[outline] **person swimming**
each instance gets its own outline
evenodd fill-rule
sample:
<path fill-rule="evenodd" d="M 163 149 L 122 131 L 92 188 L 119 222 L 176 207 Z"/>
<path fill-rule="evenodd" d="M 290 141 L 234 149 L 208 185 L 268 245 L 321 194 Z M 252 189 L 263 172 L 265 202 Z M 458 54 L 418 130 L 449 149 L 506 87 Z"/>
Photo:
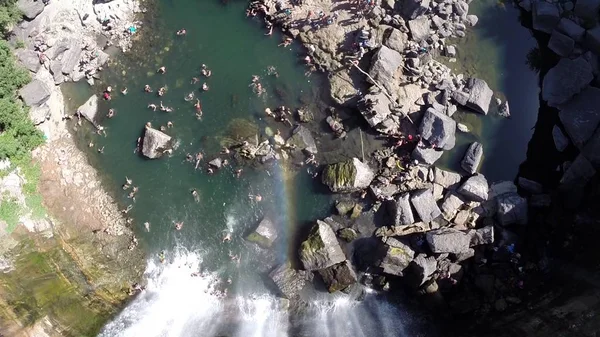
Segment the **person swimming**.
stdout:
<path fill-rule="evenodd" d="M 166 258 L 165 257 L 165 253 L 166 252 L 162 251 L 159 254 L 159 259 L 160 263 L 164 263 Z"/>
<path fill-rule="evenodd" d="M 112 108 L 108 110 L 108 112 L 107 117 L 110 118 L 114 117 L 115 113 L 114 108 L 113 110 Z"/>
<path fill-rule="evenodd" d="M 186 29 L 181 29 L 179 30 L 175 33 L 179 36 L 185 36 L 187 33 Z"/>
<path fill-rule="evenodd" d="M 194 99 L 194 93 L 192 92 L 187 95 L 186 96 L 184 99 L 186 101 L 190 101 Z"/>
<path fill-rule="evenodd" d="M 128 90 L 126 87 L 122 89 L 121 92 L 123 95 L 127 95 L 128 91 Z"/>
<path fill-rule="evenodd" d="M 150 224 L 149 222 L 145 222 L 144 225 L 144 227 L 147 233 L 148 232 L 150 231 Z"/>
<path fill-rule="evenodd" d="M 162 66 L 156 71 L 161 74 L 165 74 L 166 72 L 166 67 L 164 66 Z"/>
<path fill-rule="evenodd" d="M 158 96 L 163 96 L 166 92 L 166 87 L 164 86 L 160 88 L 159 87 L 158 93 L 157 91 Z"/>
<path fill-rule="evenodd" d="M 144 91 L 147 93 L 151 93 L 152 91 L 152 89 L 147 83 L 144 88 Z"/>
<path fill-rule="evenodd" d="M 223 243 L 231 241 L 231 237 L 232 233 L 231 231 L 228 231 L 226 235 L 223 237 L 222 242 Z"/>
<path fill-rule="evenodd" d="M 204 91 L 208 91 L 209 89 L 209 87 L 207 83 L 206 82 L 202 84 L 202 90 Z"/>
<path fill-rule="evenodd" d="M 150 110 L 151 109 L 154 111 L 156 111 L 157 107 L 155 104 L 150 104 L 147 106 Z"/>
<path fill-rule="evenodd" d="M 172 128 L 173 127 L 173 123 L 170 121 L 168 121 L 167 124 L 167 128 Z"/>
<path fill-rule="evenodd" d="M 193 77 L 191 83 L 191 84 L 195 84 L 199 82 L 200 80 L 199 78 L 195 77 Z"/>
<path fill-rule="evenodd" d="M 183 226 L 183 222 L 175 222 L 175 229 L 179 231 L 180 230 L 181 230 Z"/>
<path fill-rule="evenodd" d="M 199 198 L 199 194 L 197 190 L 193 188 L 191 193 L 195 201 L 195 202 L 199 202 L 200 201 Z"/>

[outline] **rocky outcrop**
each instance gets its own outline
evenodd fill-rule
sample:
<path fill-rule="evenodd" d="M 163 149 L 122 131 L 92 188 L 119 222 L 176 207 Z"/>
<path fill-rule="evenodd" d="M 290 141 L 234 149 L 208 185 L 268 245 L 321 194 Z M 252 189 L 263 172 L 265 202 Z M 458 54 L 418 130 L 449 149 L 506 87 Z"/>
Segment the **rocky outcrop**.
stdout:
<path fill-rule="evenodd" d="M 434 164 L 443 154 L 443 150 L 438 150 L 427 145 L 420 141 L 413 151 L 411 155 L 413 159 L 417 160 L 418 162 L 430 165 Z"/>
<path fill-rule="evenodd" d="M 419 42 L 426 39 L 430 36 L 431 22 L 427 17 L 424 16 L 408 21 L 408 24 L 413 41 Z"/>
<path fill-rule="evenodd" d="M 553 138 L 556 149 L 560 152 L 562 152 L 568 147 L 569 143 L 569 139 L 565 136 L 560 128 L 556 124 L 553 128 L 552 133 Z"/>
<path fill-rule="evenodd" d="M 483 157 L 483 148 L 482 144 L 477 142 L 472 142 L 469 146 L 461 162 L 461 167 L 466 171 L 471 174 L 475 173 L 478 169 L 480 164 Z"/>
<path fill-rule="evenodd" d="M 515 224 L 526 224 L 528 220 L 528 209 L 527 200 L 516 193 L 507 193 L 496 197 L 497 209 L 497 216 L 498 222 L 502 225 Z"/>
<path fill-rule="evenodd" d="M 560 15 L 558 7 L 554 4 L 549 3 L 544 1 L 538 1 L 532 4 L 533 26 L 534 29 L 542 32 L 551 33 L 560 20 Z"/>
<path fill-rule="evenodd" d="M 346 289 L 347 287 L 352 285 L 356 283 L 357 279 L 356 275 L 351 264 L 347 261 L 343 262 L 324 269 L 317 271 L 322 278 L 327 289 L 331 293 Z"/>
<path fill-rule="evenodd" d="M 288 262 L 277 267 L 269 273 L 269 276 L 275 284 L 282 295 L 286 298 L 291 299 L 296 297 L 304 287 L 308 280 L 312 279 L 311 273 L 306 271 L 293 269 Z"/>
<path fill-rule="evenodd" d="M 313 271 L 330 267 L 336 264 L 341 263 L 346 260 L 345 256 L 330 225 L 318 219 L 316 223 L 312 228 L 306 240 L 301 243 L 299 250 L 299 258 L 306 270 Z"/>
<path fill-rule="evenodd" d="M 270 248 L 278 237 L 277 229 L 273 221 L 269 218 L 265 217 L 259 223 L 256 229 L 245 238 L 249 241 L 256 243 L 260 246 L 264 248 Z"/>
<path fill-rule="evenodd" d="M 159 158 L 163 155 L 165 151 L 171 148 L 171 137 L 160 131 L 146 126 L 143 139 L 142 146 L 142 154 L 146 157 L 150 159 L 154 159 Z"/>
<path fill-rule="evenodd" d="M 46 84 L 39 80 L 34 80 L 19 90 L 19 95 L 23 100 L 27 106 L 32 107 L 40 106 L 46 102 L 50 97 L 51 92 L 49 88 Z"/>
<path fill-rule="evenodd" d="M 546 101 L 549 106 L 553 107 L 557 107 L 571 99 L 575 95 L 582 91 L 592 81 L 593 77 L 592 69 L 589 63 L 582 56 L 572 60 L 567 58 L 561 59 L 556 66 L 549 70 L 543 80 L 542 87 L 542 99 Z"/>
<path fill-rule="evenodd" d="M 325 168 L 322 174 L 322 182 L 329 187 L 332 192 L 337 193 L 347 193 L 361 190 L 369 186 L 374 177 L 374 174 L 367 164 L 363 163 L 358 158 L 354 158 L 347 161 L 329 165 Z"/>
<path fill-rule="evenodd" d="M 26 49 L 17 51 L 16 53 L 18 61 L 26 68 L 35 74 L 41 66 L 40 59 L 37 53 L 34 51 Z"/>

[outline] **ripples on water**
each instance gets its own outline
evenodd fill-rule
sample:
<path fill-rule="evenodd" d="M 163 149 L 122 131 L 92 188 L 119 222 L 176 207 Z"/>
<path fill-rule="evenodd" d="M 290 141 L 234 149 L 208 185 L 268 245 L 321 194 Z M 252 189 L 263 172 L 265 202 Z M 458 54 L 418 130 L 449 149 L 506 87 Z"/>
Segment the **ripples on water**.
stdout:
<path fill-rule="evenodd" d="M 148 282 L 146 289 L 142 292 L 110 323 L 100 333 L 99 337 L 136 337 L 140 336 L 149 337 L 229 336 L 252 337 L 319 336 L 327 337 L 344 336 L 368 337 L 366 336 L 398 337 L 407 336 L 403 326 L 404 317 L 399 310 L 386 303 L 375 299 L 370 294 L 361 302 L 350 299 L 347 295 L 331 297 L 310 302 L 306 313 L 301 318 L 289 317 L 285 302 L 271 295 L 255 294 L 222 299 L 217 295 L 218 289 L 223 283 L 214 273 L 203 273 L 200 277 L 191 274 L 200 270 L 202 261 L 202 253 L 179 249 L 174 255 L 172 260 L 162 264 L 155 259 L 149 260 L 146 275 Z"/>

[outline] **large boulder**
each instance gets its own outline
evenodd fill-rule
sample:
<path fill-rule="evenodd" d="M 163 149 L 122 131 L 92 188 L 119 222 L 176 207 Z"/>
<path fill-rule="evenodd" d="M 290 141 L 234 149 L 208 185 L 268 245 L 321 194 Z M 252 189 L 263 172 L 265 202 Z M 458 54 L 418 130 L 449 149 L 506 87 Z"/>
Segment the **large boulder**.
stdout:
<path fill-rule="evenodd" d="M 459 173 L 444 170 L 434 166 L 433 173 L 434 177 L 433 182 L 442 186 L 447 189 L 455 189 L 461 181 L 462 177 Z"/>
<path fill-rule="evenodd" d="M 492 225 L 480 228 L 474 231 L 470 231 L 471 236 L 470 245 L 471 247 L 484 244 L 490 244 L 494 242 L 494 228 Z"/>
<path fill-rule="evenodd" d="M 597 20 L 599 15 L 600 7 L 600 1 L 594 0 L 577 0 L 575 3 L 574 14 L 580 18 L 590 20 Z"/>
<path fill-rule="evenodd" d="M 481 202 L 488 200 L 488 191 L 489 187 L 486 178 L 481 174 L 476 174 L 467 179 L 458 189 L 457 192 L 464 196 L 466 199 L 474 201 Z"/>
<path fill-rule="evenodd" d="M 559 191 L 568 197 L 565 198 L 567 208 L 575 208 L 583 201 L 584 193 L 584 189 L 592 177 L 596 174 L 596 170 L 592 164 L 584 155 L 580 153 L 565 172 L 560 180 Z"/>
<path fill-rule="evenodd" d="M 597 26 L 591 29 L 587 30 L 585 35 L 584 42 L 585 46 L 593 51 L 597 54 L 600 54 L 600 25 L 597 25 Z"/>
<path fill-rule="evenodd" d="M 347 161 L 328 165 L 324 170 L 322 174 L 322 182 L 329 187 L 332 192 L 337 193 L 346 193 L 358 191 L 368 187 L 374 177 L 374 174 L 367 164 L 363 163 L 358 158 L 354 158 Z"/>
<path fill-rule="evenodd" d="M 142 148 L 142 154 L 146 157 L 152 159 L 160 158 L 163 155 L 164 151 L 170 149 L 172 144 L 171 143 L 172 138 L 166 134 L 158 130 L 154 129 L 150 127 L 146 127 L 143 139 Z"/>
<path fill-rule="evenodd" d="M 35 51 L 27 49 L 22 49 L 17 52 L 17 57 L 20 63 L 26 68 L 31 71 L 35 73 L 38 71 L 41 66 L 40 60 L 38 55 Z"/>
<path fill-rule="evenodd" d="M 552 33 L 552 34 L 548 44 L 548 48 L 557 54 L 558 56 L 565 57 L 569 56 L 573 52 L 575 45 L 575 41 L 570 37 L 555 30 Z"/>
<path fill-rule="evenodd" d="M 422 285 L 436 272 L 437 268 L 437 261 L 434 256 L 427 257 L 425 254 L 419 254 L 410 264 L 406 272 L 409 278 L 411 284 L 417 287 Z"/>
<path fill-rule="evenodd" d="M 264 248 L 269 248 L 272 246 L 278 235 L 277 230 L 273 221 L 265 216 L 260 222 L 255 230 L 246 237 L 247 240 L 256 243 L 260 246 Z"/>
<path fill-rule="evenodd" d="M 29 20 L 35 19 L 38 15 L 42 13 L 45 7 L 43 0 L 18 0 L 16 4 L 18 9 L 23 13 L 23 16 Z"/>
<path fill-rule="evenodd" d="M 86 102 L 77 109 L 77 112 L 91 123 L 95 125 L 95 121 L 98 110 L 98 96 L 96 95 L 92 95 Z"/>
<path fill-rule="evenodd" d="M 593 87 L 587 87 L 570 101 L 560 107 L 559 117 L 568 135 L 571 139 L 576 147 L 582 149 L 592 136 L 597 128 L 600 124 L 600 89 Z"/>
<path fill-rule="evenodd" d="M 426 13 L 429 7 L 430 0 L 407 0 L 402 2 L 402 16 L 407 20 L 412 20 Z"/>
<path fill-rule="evenodd" d="M 395 28 L 391 28 L 386 31 L 386 35 L 384 38 L 383 44 L 391 49 L 401 53 L 403 52 L 408 42 L 408 38 L 407 34 Z"/>
<path fill-rule="evenodd" d="M 394 221 L 395 226 L 404 226 L 413 224 L 415 222 L 413 212 L 410 205 L 410 193 L 404 193 L 399 196 L 392 206 L 392 214 Z"/>
<path fill-rule="evenodd" d="M 330 93 L 333 100 L 337 103 L 341 105 L 345 105 L 351 103 L 357 99 L 357 90 L 354 86 L 348 72 L 346 71 L 335 72 L 335 75 L 331 77 L 329 81 L 330 89 Z"/>
<path fill-rule="evenodd" d="M 64 54 L 62 60 L 62 67 L 61 72 L 66 75 L 70 75 L 78 65 L 81 59 L 82 50 L 81 46 L 81 42 L 77 40 L 71 40 L 69 48 Z"/>
<path fill-rule="evenodd" d="M 331 293 L 342 290 L 355 283 L 356 283 L 357 279 L 356 275 L 350 263 L 346 259 L 346 261 L 318 271 L 322 278 L 328 291 Z"/>
<path fill-rule="evenodd" d="M 413 41 L 419 42 L 426 39 L 430 36 L 431 24 L 429 18 L 425 16 L 422 16 L 418 18 L 408 21 L 408 24 Z"/>
<path fill-rule="evenodd" d="M 50 89 L 46 84 L 41 81 L 36 79 L 31 82 L 19 90 L 19 95 L 23 100 L 27 106 L 33 107 L 43 105 L 50 97 L 51 93 Z"/>
<path fill-rule="evenodd" d="M 485 115 L 489 112 L 489 106 L 493 95 L 493 91 L 489 87 L 487 83 L 484 80 L 476 78 L 470 78 L 467 83 L 469 90 L 469 96 L 465 106 L 469 108 Z"/>
<path fill-rule="evenodd" d="M 316 144 L 313 136 L 310 130 L 302 125 L 297 125 L 294 129 L 291 137 L 287 140 L 288 146 L 292 144 L 296 146 L 296 149 L 304 151 L 310 154 L 314 154 L 318 153 Z"/>
<path fill-rule="evenodd" d="M 402 55 L 398 52 L 383 45 L 375 54 L 372 59 L 369 71 L 369 75 L 376 81 L 390 92 L 395 91 L 395 76 L 398 69 L 402 63 Z"/>
<path fill-rule="evenodd" d="M 471 244 L 471 235 L 453 228 L 443 228 L 426 232 L 426 240 L 432 252 L 437 253 L 449 253 L 460 254 L 469 251 Z"/>
<path fill-rule="evenodd" d="M 443 150 L 439 150 L 431 147 L 432 146 L 425 145 L 421 140 L 414 149 L 411 155 L 413 159 L 417 160 L 418 162 L 430 165 L 434 164 L 443 154 Z"/>
<path fill-rule="evenodd" d="M 461 167 L 466 171 L 471 174 L 475 173 L 477 171 L 483 157 L 483 148 L 482 144 L 477 142 L 472 142 L 474 143 L 470 144 L 461 162 Z"/>
<path fill-rule="evenodd" d="M 414 257 L 415 253 L 413 249 L 407 244 L 399 240 L 393 238 L 389 238 L 386 240 L 387 248 L 386 254 L 379 265 L 385 273 L 397 276 L 403 276 L 403 271 L 407 268 Z"/>
<path fill-rule="evenodd" d="M 558 7 L 554 4 L 549 3 L 545 1 L 537 1 L 531 5 L 533 6 L 532 11 L 533 29 L 547 33 L 551 33 L 558 23 L 560 19 L 560 13 Z"/>
<path fill-rule="evenodd" d="M 347 260 L 330 225 L 323 221 L 318 220 L 312 228 L 306 240 L 301 243 L 299 250 L 299 257 L 305 269 L 311 271 L 327 268 Z"/>
<path fill-rule="evenodd" d="M 562 131 L 558 125 L 553 126 L 552 134 L 553 138 L 556 149 L 560 152 L 562 152 L 568 147 L 569 143 L 569 139 L 564 135 Z"/>
<path fill-rule="evenodd" d="M 273 281 L 283 296 L 289 299 L 296 297 L 305 285 L 307 281 L 312 278 L 311 273 L 306 271 L 293 269 L 288 262 L 277 267 L 269 273 L 269 276 Z"/>
<path fill-rule="evenodd" d="M 542 99 L 546 101 L 549 106 L 556 107 L 566 102 L 586 88 L 593 78 L 592 68 L 588 62 L 582 56 L 572 60 L 567 58 L 562 58 L 557 65 L 550 69 L 544 78 L 542 85 Z"/>
<path fill-rule="evenodd" d="M 556 29 L 567 36 L 571 37 L 574 41 L 578 42 L 582 41 L 585 33 L 585 29 L 573 21 L 567 18 L 562 18 L 559 23 Z"/>
<path fill-rule="evenodd" d="M 457 193 L 450 191 L 445 196 L 443 202 L 442 200 L 441 209 L 442 213 L 447 220 L 451 220 L 455 216 L 457 212 L 464 203 L 462 199 Z"/>
<path fill-rule="evenodd" d="M 516 193 L 508 193 L 501 195 L 496 198 L 497 210 L 496 214 L 498 222 L 502 225 L 507 225 L 516 223 L 519 224 L 523 224 L 527 223 L 528 217 L 528 209 L 527 200 Z"/>
<path fill-rule="evenodd" d="M 387 96 L 382 92 L 371 92 L 366 94 L 363 98 L 361 102 L 360 109 L 362 115 L 371 127 L 375 127 L 384 121 L 389 117 L 391 113 L 390 106 L 391 102 Z"/>
<path fill-rule="evenodd" d="M 433 196 L 433 193 L 431 189 L 427 189 L 414 192 L 411 197 L 411 202 L 413 205 L 422 222 L 426 223 L 431 221 L 439 216 L 441 212 Z"/>
<path fill-rule="evenodd" d="M 456 122 L 451 118 L 444 114 L 430 108 L 425 112 L 419 128 L 419 133 L 421 134 L 421 138 L 425 140 L 434 147 L 446 150 L 452 149 L 455 145 L 455 140 Z"/>

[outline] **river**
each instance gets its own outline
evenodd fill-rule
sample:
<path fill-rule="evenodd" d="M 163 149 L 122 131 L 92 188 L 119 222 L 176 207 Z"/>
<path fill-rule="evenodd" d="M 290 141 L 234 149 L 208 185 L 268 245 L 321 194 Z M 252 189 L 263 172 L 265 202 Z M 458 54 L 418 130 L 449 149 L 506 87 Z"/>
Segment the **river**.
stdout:
<path fill-rule="evenodd" d="M 142 31 L 133 53 L 125 56 L 118 55 L 97 86 L 69 85 L 64 89 L 72 99 L 69 105 L 72 110 L 93 93 L 110 85 L 115 89 L 112 101 L 100 103 L 100 114 L 114 108 L 116 117 L 99 122 L 106 128 L 107 137 L 85 132 L 75 133 L 91 162 L 102 174 L 104 183 L 123 208 L 134 206 L 129 213 L 142 248 L 148 252 L 147 289 L 139 295 L 102 331 L 101 336 L 391 336 L 415 336 L 432 328 L 420 321 L 416 311 L 367 290 L 363 302 L 352 294 L 331 296 L 308 290 L 306 309 L 302 315 L 288 316 L 284 303 L 273 296 L 264 284 L 264 275 L 271 267 L 293 255 L 295 235 L 315 219 L 329 215 L 334 202 L 307 168 L 292 170 L 285 164 L 257 170 L 246 167 L 239 178 L 234 174 L 237 167 L 226 167 L 212 175 L 206 174 L 206 162 L 218 156 L 223 142 L 242 134 L 268 135 L 278 127 L 264 119 L 264 109 L 284 104 L 292 108 L 305 107 L 315 112 L 322 108 L 322 78 L 316 75 L 306 76 L 300 46 L 280 47 L 281 35 L 265 36 L 265 29 L 259 20 L 245 18 L 245 1 L 160 0 Z M 525 153 L 537 110 L 537 74 L 526 71 L 525 54 L 535 43 L 518 21 L 516 9 L 499 7 L 496 2 L 485 0 L 472 5 L 481 19 L 477 27 L 459 47 L 459 63 L 470 65 L 468 73 L 485 78 L 494 90 L 501 90 L 511 103 L 512 119 L 464 113 L 461 117 L 474 131 L 474 135 L 460 137 L 458 148 L 445 156 L 444 163 L 452 168 L 470 140 L 477 139 L 483 142 L 486 152 L 482 172 L 493 180 L 513 179 Z M 165 131 L 176 139 L 177 147 L 170 157 L 149 161 L 133 151 L 147 121 L 157 128 L 169 121 L 175 126 Z M 266 251 L 243 239 L 264 216 L 274 219 L 280 229 L 278 242 L 272 251 Z M 146 105 L 162 101 L 156 95 L 142 91 L 146 83 L 155 90 L 162 86 L 169 88 L 161 103 L 174 109 L 171 113 L 149 110 Z M 249 86 L 253 75 L 259 75 L 267 93 L 258 97 Z M 193 103 L 183 99 L 190 93 L 202 101 L 203 120 L 196 119 Z M 205 161 L 198 170 L 185 160 L 185 154 L 204 153 Z M 134 202 L 122 188 L 127 176 L 138 189 Z M 192 85 L 191 78 L 199 76 L 202 63 L 212 70 L 212 76 Z M 219 299 L 213 291 L 217 289 L 230 291 L 226 301 Z M 187 36 L 176 36 L 175 31 L 186 27 Z M 210 91 L 201 92 L 200 85 L 204 81 L 210 86 Z M 233 233 L 231 241 L 223 244 L 222 239 L 229 232 Z M 278 76 L 268 75 L 270 65 L 276 68 Z M 160 251 L 165 251 L 166 263 L 159 263 Z M 191 196 L 192 188 L 200 193 L 197 201 Z M 167 67 L 165 75 L 155 72 L 161 66 Z M 174 222 L 184 222 L 179 232 L 174 227 Z M 143 226 L 147 221 L 151 225 L 148 232 Z M 119 94 L 126 86 L 128 95 Z M 493 28 L 500 21 L 502 30 Z M 200 271 L 202 276 L 191 276 Z"/>

